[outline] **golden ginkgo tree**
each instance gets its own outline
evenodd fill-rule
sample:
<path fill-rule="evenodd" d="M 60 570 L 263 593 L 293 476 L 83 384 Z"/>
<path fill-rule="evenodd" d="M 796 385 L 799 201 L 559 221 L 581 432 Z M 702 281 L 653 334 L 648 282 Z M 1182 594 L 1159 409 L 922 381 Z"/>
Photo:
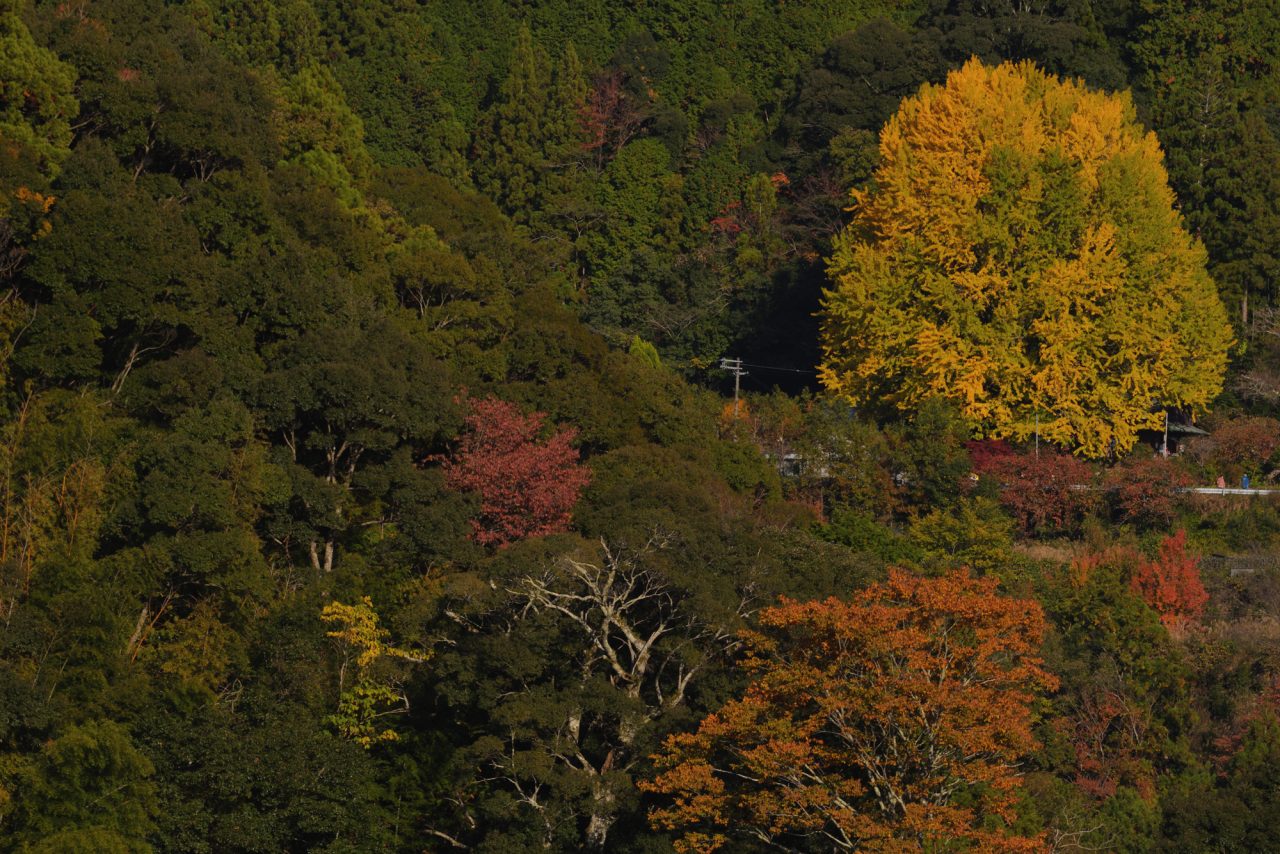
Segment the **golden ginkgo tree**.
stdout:
<path fill-rule="evenodd" d="M 1093 457 L 1133 446 L 1139 429 L 1159 426 L 1165 406 L 1201 410 L 1220 390 L 1232 335 L 1200 244 L 1183 229 L 1155 135 L 1140 127 L 1128 95 L 1092 91 L 1079 82 L 1058 80 L 1026 62 L 989 67 L 973 59 L 939 85 L 927 85 L 903 103 L 879 135 L 880 164 L 868 189 L 853 191 L 853 221 L 835 241 L 822 313 L 822 381 L 828 389 L 857 405 L 887 406 L 909 412 L 931 396 L 953 400 L 979 436 L 1024 438 L 1034 432 Z"/>

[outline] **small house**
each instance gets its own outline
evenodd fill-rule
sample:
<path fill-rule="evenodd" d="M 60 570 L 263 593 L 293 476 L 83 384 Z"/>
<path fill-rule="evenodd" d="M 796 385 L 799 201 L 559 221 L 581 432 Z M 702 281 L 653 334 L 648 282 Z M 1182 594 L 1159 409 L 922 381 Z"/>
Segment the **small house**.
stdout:
<path fill-rule="evenodd" d="M 1173 455 L 1181 453 L 1186 442 L 1195 437 L 1208 435 L 1207 431 L 1193 425 L 1189 413 L 1182 410 L 1166 409 L 1164 413 L 1165 417 L 1165 426 L 1159 429 L 1143 429 L 1138 431 L 1138 441 L 1152 448 L 1155 453 Z"/>

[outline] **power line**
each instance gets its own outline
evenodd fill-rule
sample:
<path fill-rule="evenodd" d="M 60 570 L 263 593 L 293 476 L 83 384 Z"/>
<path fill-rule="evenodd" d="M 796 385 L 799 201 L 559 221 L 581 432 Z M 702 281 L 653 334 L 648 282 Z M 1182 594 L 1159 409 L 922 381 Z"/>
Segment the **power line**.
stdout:
<path fill-rule="evenodd" d="M 786 372 L 802 373 L 811 374 L 817 372 L 811 369 L 801 369 L 773 366 L 769 366 L 742 362 L 741 360 L 734 360 L 743 366 L 752 368 Z"/>

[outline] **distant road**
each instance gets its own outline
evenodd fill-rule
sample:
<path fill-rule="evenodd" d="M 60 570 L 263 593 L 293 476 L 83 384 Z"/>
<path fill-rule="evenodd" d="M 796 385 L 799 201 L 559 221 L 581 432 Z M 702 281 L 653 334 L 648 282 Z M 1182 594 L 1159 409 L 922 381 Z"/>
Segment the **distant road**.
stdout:
<path fill-rule="evenodd" d="M 1280 490 L 1275 489 L 1241 488 L 1195 487 L 1185 487 L 1178 491 L 1200 494 L 1215 495 L 1280 495 Z"/>

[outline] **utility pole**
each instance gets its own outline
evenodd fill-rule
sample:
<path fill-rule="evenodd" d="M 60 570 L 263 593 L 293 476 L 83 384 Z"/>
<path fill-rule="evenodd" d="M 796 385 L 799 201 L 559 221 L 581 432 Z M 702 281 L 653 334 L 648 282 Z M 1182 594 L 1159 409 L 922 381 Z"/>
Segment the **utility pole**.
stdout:
<path fill-rule="evenodd" d="M 742 360 L 739 358 L 722 358 L 720 360 L 720 369 L 730 371 L 734 377 L 734 417 L 737 418 L 739 414 L 739 407 L 740 381 L 741 377 L 749 373 L 742 368 Z"/>

